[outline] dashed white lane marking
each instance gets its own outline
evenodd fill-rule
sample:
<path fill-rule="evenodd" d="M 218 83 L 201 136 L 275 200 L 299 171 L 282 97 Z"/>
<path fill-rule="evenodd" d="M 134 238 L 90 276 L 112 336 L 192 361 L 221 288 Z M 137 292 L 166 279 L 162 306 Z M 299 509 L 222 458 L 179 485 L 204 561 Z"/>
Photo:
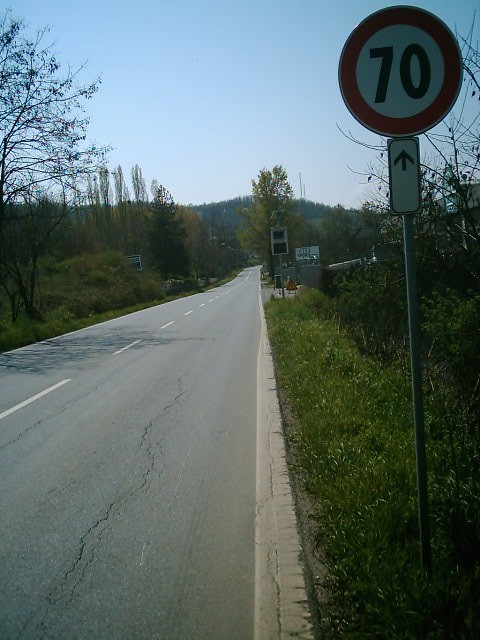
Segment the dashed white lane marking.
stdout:
<path fill-rule="evenodd" d="M 132 343 L 113 353 L 114 356 L 121 353 L 142 341 L 138 340 Z M 214 298 L 208 300 L 208 302 L 212 302 L 231 292 L 228 290 L 218 295 Z M 164 329 L 174 324 L 175 322 L 174 320 L 167 323 L 160 327 L 160 330 Z M 193 313 L 193 310 L 189 310 L 182 315 L 187 316 Z M 204 307 L 207 303 L 203 303 L 199 305 L 199 309 L 200 308 Z"/>
<path fill-rule="evenodd" d="M 139 339 L 124 347 L 116 351 L 113 355 L 115 355 L 119 354 L 141 342 L 141 340 Z"/>
<path fill-rule="evenodd" d="M 142 566 L 145 564 L 145 553 L 146 543 L 144 543 L 142 548 L 141 557 L 139 565 Z"/>
<path fill-rule="evenodd" d="M 5 411 L 0 414 L 0 420 L 4 418 L 22 408 L 46 395 L 60 387 L 71 381 L 71 379 L 64 379 L 58 383 L 48 388 L 26 400 Z"/>
<path fill-rule="evenodd" d="M 71 379 L 65 379 L 24 401 L 5 411 L 0 414 L 0 420 L 44 396 L 71 381 Z M 114 352 L 113 355 L 117 355 L 125 351 L 139 343 L 142 339 L 139 339 L 124 347 Z M 208 302 L 212 302 L 217 299 L 231 292 L 229 290 L 213 298 L 208 300 Z M 176 322 L 173 320 L 160 327 L 160 329 L 164 329 L 174 324 Z M 183 314 L 187 316 L 193 313 L 193 309 Z M 199 308 L 204 307 L 206 303 L 199 304 Z M 250 274 L 248 274 L 247 279 L 248 279 Z"/>

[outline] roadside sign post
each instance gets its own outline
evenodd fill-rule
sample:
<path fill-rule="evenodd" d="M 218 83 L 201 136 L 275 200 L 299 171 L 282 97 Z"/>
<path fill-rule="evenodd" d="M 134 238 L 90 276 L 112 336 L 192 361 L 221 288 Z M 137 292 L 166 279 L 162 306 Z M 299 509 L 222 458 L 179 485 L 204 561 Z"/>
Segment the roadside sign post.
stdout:
<path fill-rule="evenodd" d="M 405 265 L 408 313 L 412 390 L 415 439 L 418 504 L 419 526 L 423 568 L 427 576 L 431 576 L 431 555 L 430 532 L 428 516 L 428 496 L 427 469 L 424 422 L 422 376 L 420 324 L 416 275 L 416 257 L 413 219 L 411 215 L 403 215 Z"/>
<path fill-rule="evenodd" d="M 440 122 L 452 108 L 460 91 L 462 80 L 462 60 L 457 41 L 448 27 L 436 16 L 424 10 L 407 6 L 392 6 L 374 13 L 363 20 L 351 33 L 343 48 L 339 65 L 339 83 L 342 96 L 349 111 L 362 125 L 374 132 L 388 137 L 388 154 L 391 214 L 403 216 L 404 244 L 409 326 L 413 408 L 416 458 L 419 523 L 423 570 L 427 576 L 431 576 L 431 551 L 428 512 L 428 500 L 420 343 L 420 330 L 416 276 L 416 259 L 413 215 L 421 212 L 421 195 L 419 145 L 418 138 L 413 137 L 430 129 Z"/>
<path fill-rule="evenodd" d="M 286 227 L 271 227 L 271 244 L 272 256 L 279 255 L 279 274 L 281 285 L 282 297 L 285 298 L 285 290 L 283 284 L 281 261 L 281 255 L 288 255 L 288 233 Z"/>

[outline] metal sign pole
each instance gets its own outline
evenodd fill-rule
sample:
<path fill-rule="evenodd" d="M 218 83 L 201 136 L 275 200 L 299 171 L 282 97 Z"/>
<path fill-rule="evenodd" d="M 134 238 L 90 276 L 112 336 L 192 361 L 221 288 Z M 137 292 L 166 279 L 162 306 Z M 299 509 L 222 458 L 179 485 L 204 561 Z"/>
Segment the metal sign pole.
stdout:
<path fill-rule="evenodd" d="M 282 298 L 285 298 L 284 282 L 282 270 L 282 259 L 280 254 L 279 256 L 279 274 L 281 278 L 282 296 Z"/>
<path fill-rule="evenodd" d="M 369 130 L 392 138 L 388 143 L 391 213 L 403 215 L 412 379 L 414 411 L 420 529 L 423 567 L 427 575 L 431 575 L 431 554 L 428 521 L 427 480 L 424 429 L 420 345 L 420 332 L 416 283 L 416 261 L 412 215 L 421 211 L 420 164 L 417 138 L 408 138 L 429 130 L 441 121 L 453 107 L 462 86 L 463 61 L 458 43 L 449 28 L 435 15 L 416 7 L 392 6 L 373 13 L 357 25 L 345 43 L 339 62 L 339 85 L 345 104 L 355 118 Z M 412 58 L 417 58 L 420 79 L 412 77 Z M 392 64 L 392 60 L 399 60 L 401 64 Z"/>
<path fill-rule="evenodd" d="M 415 438 L 417 474 L 418 508 L 423 570 L 427 576 L 431 577 L 431 551 L 428 515 L 428 500 L 427 477 L 423 406 L 422 377 L 420 345 L 420 329 L 416 275 L 416 258 L 413 215 L 403 215 L 405 264 L 407 292 L 412 388 Z"/>
<path fill-rule="evenodd" d="M 285 294 L 283 282 L 282 265 L 282 255 L 288 255 L 288 233 L 286 227 L 273 227 L 270 229 L 271 235 L 271 244 L 272 256 L 278 255 L 279 268 L 278 275 L 280 281 L 282 293 L 282 297 L 285 298 Z M 272 217 L 280 214 L 280 212 L 273 212 Z"/>

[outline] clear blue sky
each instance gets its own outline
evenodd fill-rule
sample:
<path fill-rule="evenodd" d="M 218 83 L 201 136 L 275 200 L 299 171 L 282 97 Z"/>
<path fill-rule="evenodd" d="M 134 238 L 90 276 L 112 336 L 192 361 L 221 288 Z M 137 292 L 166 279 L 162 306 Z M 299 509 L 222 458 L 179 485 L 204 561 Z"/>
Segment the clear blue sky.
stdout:
<path fill-rule="evenodd" d="M 86 61 L 85 83 L 100 75 L 103 81 L 99 93 L 86 105 L 91 121 L 89 137 L 96 142 L 113 146 L 108 162 L 111 170 L 120 163 L 129 184 L 131 167 L 137 163 L 141 166 L 148 188 L 153 177 L 166 187 L 179 204 L 200 204 L 251 194 L 251 182 L 261 169 L 283 164 L 298 198 L 300 194 L 300 176 L 308 200 L 357 208 L 368 196 L 368 189 L 349 167 L 362 172 L 374 157 L 374 152 L 346 140 L 336 125 L 373 144 L 380 138 L 359 125 L 347 111 L 340 94 L 337 77 L 339 59 L 343 45 L 356 24 L 375 11 L 395 3 L 376 0 L 141 0 L 85 0 L 70 3 L 63 0 L 16 0 L 10 5 L 15 16 L 24 18 L 33 29 L 49 25 L 48 41 L 54 41 L 58 59 L 74 67 Z M 430 11 L 442 19 L 452 30 L 467 34 L 480 0 L 421 0 L 409 3 Z M 477 14 L 476 32 L 480 24 Z"/>

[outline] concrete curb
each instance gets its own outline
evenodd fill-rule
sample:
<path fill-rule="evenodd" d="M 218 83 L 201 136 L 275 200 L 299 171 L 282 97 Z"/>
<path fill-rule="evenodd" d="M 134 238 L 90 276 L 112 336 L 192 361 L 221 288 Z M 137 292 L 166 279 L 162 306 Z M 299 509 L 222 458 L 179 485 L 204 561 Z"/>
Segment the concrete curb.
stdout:
<path fill-rule="evenodd" d="M 306 585 L 302 561 L 302 551 L 295 512 L 294 501 L 289 479 L 281 415 L 276 388 L 273 363 L 261 298 L 260 300 L 261 318 L 262 323 L 257 372 L 257 468 L 255 540 L 256 547 L 255 560 L 255 640 L 279 640 L 294 639 L 313 640 L 314 636 L 308 604 Z"/>

